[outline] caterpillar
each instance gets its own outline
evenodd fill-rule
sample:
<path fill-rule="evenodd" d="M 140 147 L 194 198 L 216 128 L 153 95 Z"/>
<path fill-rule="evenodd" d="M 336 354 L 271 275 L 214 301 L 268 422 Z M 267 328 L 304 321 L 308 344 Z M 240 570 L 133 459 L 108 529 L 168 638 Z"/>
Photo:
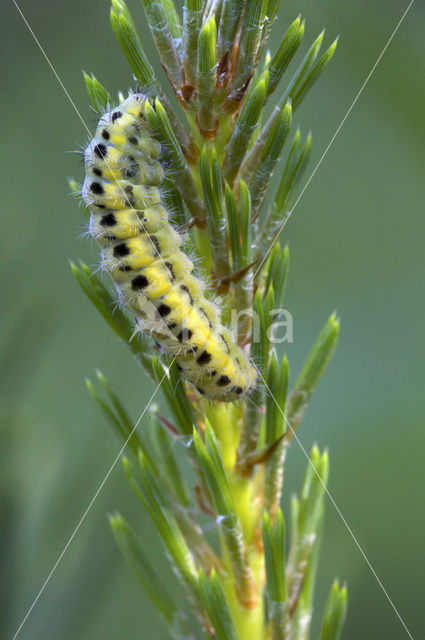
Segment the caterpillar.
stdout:
<path fill-rule="evenodd" d="M 194 264 L 182 250 L 182 236 L 170 223 L 161 192 L 164 175 L 161 153 L 161 145 L 153 136 L 145 117 L 145 103 L 148 98 L 142 94 L 131 94 L 122 104 L 101 116 L 94 137 L 84 152 L 86 174 L 82 192 L 83 198 L 90 211 L 89 234 L 101 245 L 101 267 L 111 276 L 122 304 L 135 315 L 138 330 L 149 333 L 160 346 L 164 353 L 175 358 L 183 379 L 195 386 L 199 393 L 209 399 L 230 402 L 245 395 L 255 382 L 256 374 L 246 354 L 234 341 L 230 331 L 221 324 L 218 306 L 205 297 L 205 283 L 193 274 Z"/>

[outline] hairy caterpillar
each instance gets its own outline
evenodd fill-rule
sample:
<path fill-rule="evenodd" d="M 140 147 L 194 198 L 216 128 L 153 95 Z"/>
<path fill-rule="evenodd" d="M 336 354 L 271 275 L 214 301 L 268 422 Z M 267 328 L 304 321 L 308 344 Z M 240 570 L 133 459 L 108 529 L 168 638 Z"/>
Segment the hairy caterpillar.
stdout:
<path fill-rule="evenodd" d="M 90 233 L 101 246 L 101 265 L 112 277 L 122 303 L 136 315 L 138 329 L 150 333 L 166 354 L 175 356 L 182 377 L 194 385 L 200 393 L 208 398 L 225 401 L 234 401 L 250 389 L 256 378 L 255 370 L 243 350 L 235 343 L 229 330 L 220 323 L 218 308 L 204 296 L 205 283 L 192 274 L 193 264 L 181 249 L 182 238 L 169 222 L 167 213 L 162 204 L 161 187 L 163 180 L 163 169 L 161 163 L 161 145 L 152 137 L 144 113 L 146 96 L 134 93 L 120 105 L 101 117 L 94 137 L 85 152 L 86 177 L 83 188 L 83 197 L 91 212 Z"/>

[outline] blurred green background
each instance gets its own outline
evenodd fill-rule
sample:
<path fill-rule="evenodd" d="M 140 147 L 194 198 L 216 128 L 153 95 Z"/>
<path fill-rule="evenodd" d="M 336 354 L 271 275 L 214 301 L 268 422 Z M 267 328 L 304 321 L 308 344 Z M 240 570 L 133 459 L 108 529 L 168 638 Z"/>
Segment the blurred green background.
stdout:
<path fill-rule="evenodd" d="M 287 349 L 295 376 L 326 316 L 336 308 L 343 322 L 338 351 L 304 420 L 299 436 L 308 451 L 314 441 L 329 447 L 331 463 L 330 491 L 415 639 L 421 635 L 425 578 L 424 448 L 423 371 L 424 367 L 423 308 L 425 89 L 425 6 L 416 1 L 284 231 L 291 248 L 292 263 L 286 303 L 294 318 L 294 344 Z M 118 452 L 120 444 L 86 392 L 83 378 L 101 367 L 137 419 L 153 387 L 81 293 L 71 275 L 68 260 L 81 258 L 96 265 L 98 249 L 79 239 L 84 217 L 68 194 L 66 176 L 82 177 L 83 169 L 73 150 L 86 143 L 87 134 L 11 1 L 3 4 L 2 47 L 1 259 L 2 263 L 0 481 L 1 637 L 12 637 Z M 138 527 L 155 554 L 160 554 L 148 520 L 144 518 L 118 463 L 19 635 L 22 640 L 69 639 L 166 638 L 150 603 L 119 556 L 107 524 L 106 514 L 118 507 Z M 355 2 L 285 0 L 271 45 L 301 10 L 307 21 L 304 49 L 323 26 L 327 26 L 326 43 L 340 33 L 340 43 L 334 61 L 296 116 L 305 131 L 313 128 L 313 169 L 408 3 L 386 0 Z M 62 2 L 21 0 L 20 6 L 81 113 L 92 129 L 96 120 L 89 108 L 80 70 L 93 71 L 113 92 L 130 87 L 131 75 L 109 27 L 109 6 L 106 0 Z M 408 636 L 329 500 L 315 608 L 319 615 L 334 575 L 349 584 L 349 608 L 344 639 L 404 638 Z M 291 448 L 286 478 L 286 498 L 299 487 L 306 461 L 295 442 Z M 148 51 L 153 49 L 138 1 L 130 1 Z"/>

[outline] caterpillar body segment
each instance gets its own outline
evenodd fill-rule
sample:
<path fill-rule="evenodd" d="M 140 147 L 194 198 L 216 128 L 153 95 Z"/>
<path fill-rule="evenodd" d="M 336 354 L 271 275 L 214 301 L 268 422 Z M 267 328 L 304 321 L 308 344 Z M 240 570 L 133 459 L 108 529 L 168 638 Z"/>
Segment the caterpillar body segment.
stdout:
<path fill-rule="evenodd" d="M 164 176 L 161 161 L 161 146 L 152 136 L 144 115 L 146 97 L 135 93 L 117 107 L 101 117 L 94 137 L 85 152 L 86 177 L 83 188 L 83 197 L 91 212 L 89 232 L 101 246 L 101 265 L 113 279 L 121 302 L 135 314 L 139 330 L 150 333 L 165 353 L 175 357 L 182 377 L 194 385 L 202 395 L 215 400 L 232 401 L 244 395 L 254 385 L 256 373 L 244 351 L 235 343 L 229 330 L 221 324 L 219 310 L 205 295 L 205 283 L 193 274 L 193 263 L 181 249 L 182 238 L 169 222 L 168 215 L 162 203 L 161 190 Z"/>

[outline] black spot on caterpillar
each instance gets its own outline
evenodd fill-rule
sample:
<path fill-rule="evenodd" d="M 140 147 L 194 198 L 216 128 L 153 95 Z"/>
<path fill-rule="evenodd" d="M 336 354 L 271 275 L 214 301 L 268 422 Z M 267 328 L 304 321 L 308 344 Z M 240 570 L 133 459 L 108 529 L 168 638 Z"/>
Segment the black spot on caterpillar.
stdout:
<path fill-rule="evenodd" d="M 91 212 L 90 233 L 101 244 L 101 265 L 112 277 L 122 303 L 136 316 L 138 328 L 149 333 L 165 353 L 175 357 L 181 376 L 195 386 L 201 394 L 208 398 L 224 401 L 236 400 L 249 390 L 255 382 L 256 374 L 243 350 L 235 343 L 229 330 L 221 324 L 217 306 L 205 298 L 205 283 L 193 274 L 193 263 L 181 250 L 182 238 L 169 222 L 167 213 L 163 206 L 161 192 L 163 169 L 161 162 L 161 146 L 151 134 L 144 113 L 146 97 L 141 94 L 133 94 L 115 109 L 101 117 L 94 137 L 85 152 L 86 176 L 82 194 Z"/>

